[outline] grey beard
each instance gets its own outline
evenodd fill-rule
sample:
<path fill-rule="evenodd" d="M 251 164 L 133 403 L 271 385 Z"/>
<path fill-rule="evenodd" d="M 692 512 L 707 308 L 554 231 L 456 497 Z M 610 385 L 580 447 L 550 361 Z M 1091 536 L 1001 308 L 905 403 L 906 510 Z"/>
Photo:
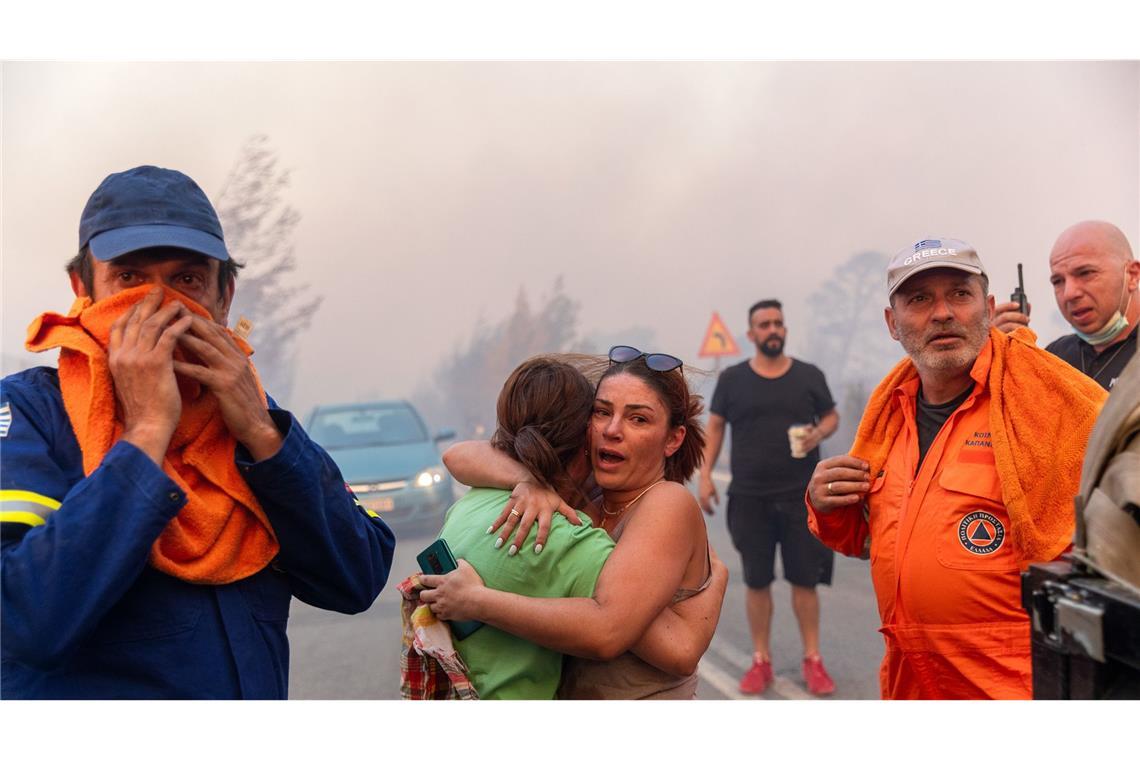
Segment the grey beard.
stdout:
<path fill-rule="evenodd" d="M 972 366 L 988 337 L 988 322 L 967 326 L 964 347 L 955 351 L 947 352 L 927 350 L 922 338 L 907 334 L 902 334 L 900 342 L 918 368 L 936 372 L 959 371 Z"/>

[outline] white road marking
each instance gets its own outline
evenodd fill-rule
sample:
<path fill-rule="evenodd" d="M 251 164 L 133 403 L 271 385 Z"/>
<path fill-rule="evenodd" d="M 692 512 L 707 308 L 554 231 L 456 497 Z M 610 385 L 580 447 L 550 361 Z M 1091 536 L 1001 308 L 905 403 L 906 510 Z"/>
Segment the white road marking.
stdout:
<path fill-rule="evenodd" d="M 700 676 L 729 699 L 748 699 L 753 697 L 739 693 L 738 681 L 723 670 L 702 658 L 700 665 Z M 783 698 L 791 700 L 816 699 L 811 694 L 786 677 L 776 674 L 769 689 Z M 741 675 L 751 662 L 751 655 L 726 644 L 714 641 L 710 645 L 710 649 L 730 663 L 739 664 Z M 722 471 L 713 471 L 712 479 L 721 483 L 730 483 L 732 479 L 729 473 Z"/>
<path fill-rule="evenodd" d="M 803 689 L 794 682 L 784 676 L 776 674 L 769 689 L 785 699 L 793 700 L 816 699 L 812 695 Z M 751 655 L 726 644 L 714 640 L 710 645 L 710 649 L 730 663 L 739 664 L 742 674 L 751 661 Z M 701 668 L 706 667 L 702 658 Z"/>
<path fill-rule="evenodd" d="M 754 697 L 740 693 L 738 687 L 738 680 L 711 662 L 706 656 L 700 662 L 698 670 L 699 677 L 721 694 L 723 699 L 749 699 Z"/>
<path fill-rule="evenodd" d="M 769 688 L 786 699 L 791 700 L 801 700 L 816 699 L 810 694 L 801 688 L 792 681 L 783 676 L 775 675 L 773 682 Z"/>

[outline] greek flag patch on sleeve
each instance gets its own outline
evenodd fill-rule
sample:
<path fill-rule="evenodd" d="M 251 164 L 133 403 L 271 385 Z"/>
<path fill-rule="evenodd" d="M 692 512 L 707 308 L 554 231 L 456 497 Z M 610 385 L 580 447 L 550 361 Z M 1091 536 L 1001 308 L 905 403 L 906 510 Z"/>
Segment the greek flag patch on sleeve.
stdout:
<path fill-rule="evenodd" d="M 6 437 L 10 428 L 12 420 L 12 416 L 9 403 L 5 403 L 0 408 L 0 438 Z"/>

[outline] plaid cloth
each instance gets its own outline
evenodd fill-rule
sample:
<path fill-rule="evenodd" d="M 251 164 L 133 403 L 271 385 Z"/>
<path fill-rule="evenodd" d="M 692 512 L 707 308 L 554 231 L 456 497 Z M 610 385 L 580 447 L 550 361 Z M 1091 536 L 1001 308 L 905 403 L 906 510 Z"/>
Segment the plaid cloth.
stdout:
<path fill-rule="evenodd" d="M 425 588 L 420 581 L 421 573 L 416 573 L 402 581 L 397 587 L 402 596 L 401 694 L 403 699 L 416 700 L 455 699 L 468 700 L 479 699 L 478 695 L 468 676 L 468 669 L 453 644 L 449 628 L 446 623 L 437 619 L 426 604 L 419 604 L 419 592 Z"/>

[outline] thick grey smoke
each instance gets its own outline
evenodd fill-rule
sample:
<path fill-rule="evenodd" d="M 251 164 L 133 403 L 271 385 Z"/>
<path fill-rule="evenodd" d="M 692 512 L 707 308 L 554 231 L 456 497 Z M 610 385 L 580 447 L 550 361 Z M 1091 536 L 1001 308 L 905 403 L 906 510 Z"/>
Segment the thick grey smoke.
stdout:
<path fill-rule="evenodd" d="M 146 162 L 183 169 L 215 194 L 247 137 L 266 133 L 292 178 L 288 201 L 303 217 L 294 234 L 299 274 L 323 300 L 311 328 L 299 338 L 292 406 L 302 414 L 315 402 L 412 395 L 481 319 L 494 324 L 511 312 L 520 287 L 537 296 L 561 273 L 567 296 L 580 303 L 579 333 L 605 335 L 642 327 L 665 350 L 693 362 L 713 309 L 740 335 L 751 302 L 777 296 L 787 304 L 790 354 L 808 352 L 813 312 L 830 306 L 820 290 L 842 262 L 863 251 L 890 253 L 920 237 L 950 235 L 977 246 L 1000 298 L 1013 289 L 1016 262 L 1023 262 L 1036 326 L 1043 340 L 1062 333 L 1047 282 L 1046 255 L 1057 233 L 1073 221 L 1093 217 L 1114 221 L 1140 250 L 1140 64 L 1110 63 L 558 63 L 6 64 L 3 69 L 3 353 L 20 354 L 24 327 L 40 310 L 67 308 L 71 298 L 61 266 L 74 250 L 78 214 L 90 190 L 108 173 Z"/>

